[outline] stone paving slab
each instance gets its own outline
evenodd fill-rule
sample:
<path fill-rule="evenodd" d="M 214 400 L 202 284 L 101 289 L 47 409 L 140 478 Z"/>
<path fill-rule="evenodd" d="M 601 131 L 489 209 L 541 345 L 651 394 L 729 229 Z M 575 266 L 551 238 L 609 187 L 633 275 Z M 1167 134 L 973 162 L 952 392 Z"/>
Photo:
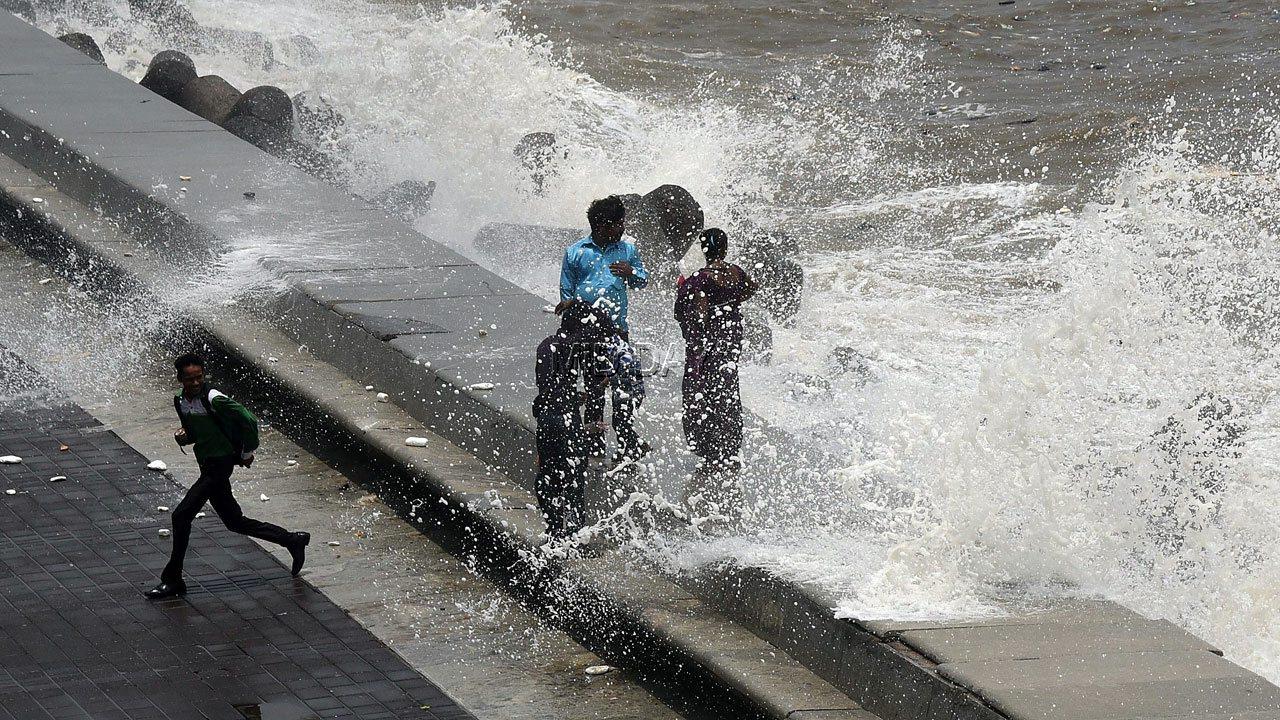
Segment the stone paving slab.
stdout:
<path fill-rule="evenodd" d="M 1068 717 L 1072 720 L 1116 720 L 1122 718 L 1189 716 L 1261 712 L 1280 717 L 1280 688 L 1212 653 L 1194 650 L 1057 656 L 1048 658 L 944 664 L 939 667 L 941 675 L 972 690 L 1006 716 L 1031 720 Z"/>
<path fill-rule="evenodd" d="M 0 487 L 17 493 L 0 495 L 0 720 L 45 720 L 49 718 L 242 720 L 254 705 L 262 705 L 263 718 L 441 719 L 473 717 L 311 586 L 290 576 L 284 566 L 252 541 L 211 522 L 196 525 L 188 558 L 188 596 L 154 604 L 141 596 L 165 561 L 170 543 L 157 532 L 169 522 L 155 507 L 173 496 L 178 487 L 167 475 L 145 469 L 148 461 L 85 412 L 50 389 L 40 397 L 0 406 L 0 454 L 19 454 L 22 464 L 0 466 Z M 1 348 L 0 373 L 23 373 L 23 386 L 31 386 L 35 372 Z"/>
<path fill-rule="evenodd" d="M 1045 658 L 1066 655 L 1101 655 L 1111 653 L 1194 650 L 1217 653 L 1214 647 L 1168 621 L 1141 618 L 1123 624 L 1104 622 L 1021 624 L 914 630 L 898 633 L 900 639 L 932 660 L 941 663 L 968 662 L 1001 659 Z"/>

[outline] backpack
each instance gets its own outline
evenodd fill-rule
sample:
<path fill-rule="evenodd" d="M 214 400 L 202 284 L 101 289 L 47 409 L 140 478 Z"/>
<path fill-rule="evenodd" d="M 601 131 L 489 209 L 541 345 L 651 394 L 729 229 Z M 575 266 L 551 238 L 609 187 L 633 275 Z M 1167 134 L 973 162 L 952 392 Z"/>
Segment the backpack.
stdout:
<path fill-rule="evenodd" d="M 212 406 L 211 395 L 214 389 L 206 386 L 200 396 L 201 402 L 207 414 L 221 433 L 229 442 L 237 458 L 243 455 L 243 442 L 237 429 L 225 423 Z M 181 410 L 182 395 L 174 395 L 174 406 L 184 430 L 194 439 L 194 435 L 187 425 L 187 421 Z"/>

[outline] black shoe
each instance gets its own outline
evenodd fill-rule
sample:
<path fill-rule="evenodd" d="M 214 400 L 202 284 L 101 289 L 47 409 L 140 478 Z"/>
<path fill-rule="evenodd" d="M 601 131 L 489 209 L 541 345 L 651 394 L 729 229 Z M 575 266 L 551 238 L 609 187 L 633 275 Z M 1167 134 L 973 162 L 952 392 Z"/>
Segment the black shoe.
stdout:
<path fill-rule="evenodd" d="M 176 582 L 162 582 L 154 588 L 144 592 L 145 597 L 150 600 L 158 600 L 185 594 L 187 590 L 185 583 L 180 580 Z"/>
<path fill-rule="evenodd" d="M 310 534 L 306 532 L 297 532 L 292 534 L 294 539 L 292 543 L 287 547 L 292 557 L 291 576 L 297 576 L 301 571 L 305 561 L 305 549 L 310 540 Z"/>

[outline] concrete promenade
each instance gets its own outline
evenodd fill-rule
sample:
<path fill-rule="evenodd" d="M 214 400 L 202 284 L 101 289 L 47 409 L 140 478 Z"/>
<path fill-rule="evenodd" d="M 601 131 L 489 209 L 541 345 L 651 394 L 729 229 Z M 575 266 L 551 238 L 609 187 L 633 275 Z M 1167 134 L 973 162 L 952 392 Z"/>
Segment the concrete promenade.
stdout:
<path fill-rule="evenodd" d="M 306 582 L 289 576 L 287 568 L 251 540 L 213 523 L 202 523 L 193 538 L 188 558 L 189 596 L 151 604 L 139 594 L 166 559 L 170 540 L 158 534 L 169 520 L 156 506 L 171 501 L 179 487 L 165 474 L 146 470 L 148 460 L 51 387 L 15 355 L 0 347 L 0 384 L 21 385 L 28 393 L 0 401 L 0 455 L 20 455 L 21 464 L 0 464 L 0 623 L 0 718 L 19 720 L 89 718 L 99 720 L 291 718 L 436 719 L 473 717 Z"/>
<path fill-rule="evenodd" d="M 520 483 L 530 474 L 528 351 L 548 329 L 541 301 L 329 187 L 315 182 L 99 67 L 88 68 L 69 50 L 18 22 L 0 18 L 0 58 L 12 53 L 17 70 L 0 80 L 0 149 L 44 178 L 44 190 L 31 180 L 14 180 L 7 189 L 11 206 L 74 237 L 88 223 L 71 208 L 77 203 L 99 207 L 126 228 L 134 244 L 83 237 L 59 246 L 57 241 L 33 240 L 31 253 L 89 276 L 113 275 L 164 299 L 167 276 L 197 272 L 217 252 L 270 238 L 307 247 L 309 254 L 283 252 L 264 261 L 294 283 L 264 315 L 349 375 L 388 388 L 409 414 Z M 837 620 L 822 593 L 738 568 L 724 568 L 687 581 L 701 597 L 717 605 L 863 706 L 839 711 L 860 718 L 868 710 L 884 718 L 1259 718 L 1280 716 L 1280 689 L 1221 658 L 1211 647 L 1166 622 L 1152 621 L 1103 601 L 1053 607 L 996 621 L 917 624 Z M 339 426 L 360 427 L 360 414 L 329 404 L 328 417 Z M 791 704 L 781 714 L 814 717 L 820 706 Z M 240 353 L 253 372 L 276 375 L 260 358 Z M 456 277 L 460 287 L 492 290 L 461 299 L 451 284 Z M 34 203 L 35 192 L 68 196 L 54 203 Z M 184 194 L 173 182 L 180 174 L 197 177 Z M 506 529 L 512 513 L 492 509 L 488 514 Z M 621 579 L 586 567 L 603 586 Z M 370 434 L 364 441 L 388 454 L 392 449 Z M 456 492 L 480 498 L 479 482 Z M 471 384 L 498 380 L 495 390 L 477 390 Z M 527 518 L 510 532 L 526 533 Z"/>

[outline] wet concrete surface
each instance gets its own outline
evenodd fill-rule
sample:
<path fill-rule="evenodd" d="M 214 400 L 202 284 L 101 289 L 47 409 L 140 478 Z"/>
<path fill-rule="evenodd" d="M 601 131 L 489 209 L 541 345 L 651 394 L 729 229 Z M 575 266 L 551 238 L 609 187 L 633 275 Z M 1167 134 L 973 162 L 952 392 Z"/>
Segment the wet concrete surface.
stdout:
<path fill-rule="evenodd" d="M 255 466 L 235 476 L 235 492 L 252 517 L 309 530 L 313 537 L 304 578 L 480 718 L 675 718 L 681 716 L 619 672 L 590 678 L 584 668 L 605 663 L 560 632 L 549 627 L 458 562 L 355 483 L 267 427 Z M 150 459 L 163 459 L 179 483 L 190 484 L 197 475 L 193 458 L 181 454 L 169 438 L 174 429 L 168 352 L 148 335 L 145 319 L 124 308 L 101 308 L 58 278 L 41 285 L 51 274 L 6 243 L 0 242 L 0 302 L 10 311 L 0 322 L 0 340 L 58 378 L 84 407 Z M 208 509 L 206 517 L 197 520 L 196 533 L 221 525 Z M 176 488 L 165 504 L 173 506 L 181 495 Z M 24 390 L 0 387 L 0 393 Z"/>

